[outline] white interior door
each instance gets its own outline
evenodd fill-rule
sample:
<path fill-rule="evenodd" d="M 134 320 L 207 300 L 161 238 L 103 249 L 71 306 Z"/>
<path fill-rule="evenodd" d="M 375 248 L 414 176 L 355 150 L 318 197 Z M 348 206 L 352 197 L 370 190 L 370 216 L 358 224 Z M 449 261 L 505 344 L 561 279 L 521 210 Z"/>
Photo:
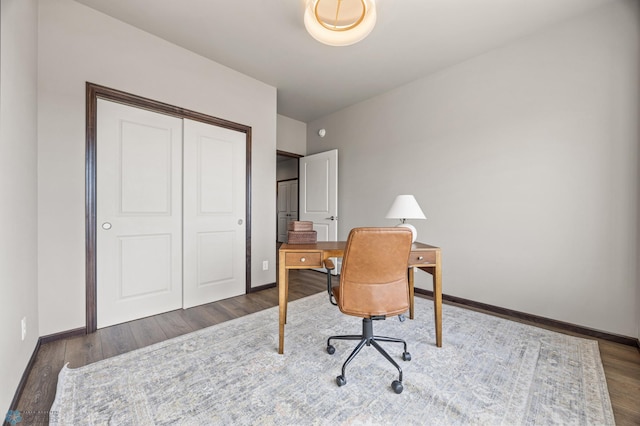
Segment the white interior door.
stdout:
<path fill-rule="evenodd" d="M 278 240 L 280 242 L 286 243 L 288 240 L 288 230 L 289 222 L 298 220 L 298 179 L 293 180 L 283 181 L 278 182 L 277 199 Z"/>
<path fill-rule="evenodd" d="M 182 304 L 182 191 L 182 120 L 172 117 L 98 99 L 97 112 L 97 323 L 98 328 L 180 308 Z"/>
<path fill-rule="evenodd" d="M 183 265 L 184 275 L 184 307 L 186 308 L 245 293 L 246 271 L 246 134 L 241 132 L 184 119 L 184 225 L 183 229 L 184 253 Z"/>
<path fill-rule="evenodd" d="M 289 188 L 288 182 L 284 181 L 277 183 L 277 220 L 278 242 L 286 243 L 287 242 L 289 215 L 288 201 L 289 195 L 288 196 Z"/>
<path fill-rule="evenodd" d="M 318 241 L 337 241 L 338 237 L 338 150 L 329 151 L 303 157 L 299 159 L 300 168 L 299 173 L 300 197 L 300 206 L 299 216 L 301 221 L 313 221 Z"/>
<path fill-rule="evenodd" d="M 288 199 L 289 213 L 290 214 L 288 222 L 292 221 L 298 221 L 298 200 L 299 196 L 298 179 L 290 181 L 289 186 L 289 195 Z M 287 230 L 288 228 L 288 223 L 287 224 Z"/>

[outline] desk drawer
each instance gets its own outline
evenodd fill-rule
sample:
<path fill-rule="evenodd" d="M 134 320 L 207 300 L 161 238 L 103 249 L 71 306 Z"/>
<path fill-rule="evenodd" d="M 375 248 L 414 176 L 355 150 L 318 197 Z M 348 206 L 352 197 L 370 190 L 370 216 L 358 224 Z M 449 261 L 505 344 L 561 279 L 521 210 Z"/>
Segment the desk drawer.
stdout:
<path fill-rule="evenodd" d="M 286 258 L 286 267 L 299 267 L 318 268 L 322 267 L 322 257 L 320 252 L 289 252 L 285 254 Z"/>
<path fill-rule="evenodd" d="M 412 251 L 410 254 L 409 265 L 416 266 L 423 264 L 436 264 L 436 255 L 435 251 Z"/>

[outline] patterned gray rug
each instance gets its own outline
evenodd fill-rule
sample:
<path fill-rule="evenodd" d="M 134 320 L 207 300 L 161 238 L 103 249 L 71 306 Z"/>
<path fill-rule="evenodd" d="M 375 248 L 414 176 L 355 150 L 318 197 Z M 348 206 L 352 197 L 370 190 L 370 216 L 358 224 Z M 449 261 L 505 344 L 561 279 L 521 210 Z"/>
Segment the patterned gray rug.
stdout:
<path fill-rule="evenodd" d="M 416 320 L 398 321 L 397 317 L 374 323 L 376 334 L 402 337 L 408 340 L 412 361 L 401 361 L 401 344 L 384 344 L 404 370 L 404 392 L 396 395 L 390 387 L 398 372 L 371 347 L 365 347 L 347 370 L 347 384 L 340 388 L 334 383 L 343 362 L 356 342 L 336 342 L 336 354 L 326 354 L 325 341 L 329 335 L 360 333 L 361 319 L 342 315 L 323 293 L 290 303 L 284 355 L 277 355 L 277 307 L 263 311 L 77 369 L 64 368 L 60 373 L 56 398 L 51 410 L 57 412 L 60 425 L 206 425 L 210 424 L 321 425 L 328 424 L 371 425 L 383 424 L 476 425 L 614 425 L 613 416 L 597 342 L 568 336 L 447 305 L 443 307 L 443 348 L 435 347 L 432 301 L 416 297 Z"/>

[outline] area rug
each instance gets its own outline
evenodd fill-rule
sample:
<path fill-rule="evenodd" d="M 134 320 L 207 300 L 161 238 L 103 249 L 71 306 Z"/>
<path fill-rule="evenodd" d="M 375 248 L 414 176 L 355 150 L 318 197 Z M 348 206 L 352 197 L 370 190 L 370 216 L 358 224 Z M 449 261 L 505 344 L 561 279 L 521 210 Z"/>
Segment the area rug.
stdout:
<path fill-rule="evenodd" d="M 569 336 L 447 305 L 443 305 L 443 348 L 435 347 L 432 301 L 416 297 L 416 319 L 402 322 L 396 317 L 374 323 L 375 334 L 403 337 L 408 341 L 411 361 L 401 361 L 402 345 L 383 343 L 404 370 L 404 392 L 395 395 L 390 385 L 397 377 L 397 370 L 371 347 L 365 347 L 347 369 L 347 385 L 338 388 L 335 379 L 356 342 L 337 341 L 335 355 L 326 353 L 326 337 L 335 334 L 358 334 L 361 329 L 361 319 L 341 314 L 335 306 L 330 305 L 324 293 L 290 303 L 285 339 L 285 355 L 277 355 L 278 329 L 278 309 L 272 308 L 76 369 L 65 367 L 60 372 L 55 401 L 51 409 L 59 425 L 370 425 L 412 424 L 445 425 L 611 425 L 614 420 L 597 342 Z"/>

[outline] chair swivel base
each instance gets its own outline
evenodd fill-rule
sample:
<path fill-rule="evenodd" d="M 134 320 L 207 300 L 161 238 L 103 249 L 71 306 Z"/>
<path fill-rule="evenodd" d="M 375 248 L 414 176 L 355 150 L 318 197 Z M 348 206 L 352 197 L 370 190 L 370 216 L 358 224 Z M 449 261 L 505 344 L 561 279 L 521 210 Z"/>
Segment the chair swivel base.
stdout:
<path fill-rule="evenodd" d="M 401 368 L 381 346 L 376 342 L 387 342 L 402 343 L 404 346 L 404 351 L 401 358 L 405 361 L 411 361 L 411 356 L 407 349 L 407 345 L 404 340 L 395 338 L 380 336 L 374 336 L 371 318 L 363 318 L 361 335 L 350 335 L 332 336 L 327 339 L 327 351 L 330 355 L 335 353 L 335 348 L 331 343 L 332 340 L 358 340 L 360 341 L 344 363 L 342 367 L 342 374 L 336 377 L 336 382 L 338 386 L 342 386 L 346 384 L 346 368 L 364 346 L 372 346 L 386 358 L 389 362 L 395 366 L 399 373 L 399 379 L 392 382 L 391 387 L 396 394 L 400 394 L 403 390 L 403 386 L 402 381 L 403 377 Z"/>

